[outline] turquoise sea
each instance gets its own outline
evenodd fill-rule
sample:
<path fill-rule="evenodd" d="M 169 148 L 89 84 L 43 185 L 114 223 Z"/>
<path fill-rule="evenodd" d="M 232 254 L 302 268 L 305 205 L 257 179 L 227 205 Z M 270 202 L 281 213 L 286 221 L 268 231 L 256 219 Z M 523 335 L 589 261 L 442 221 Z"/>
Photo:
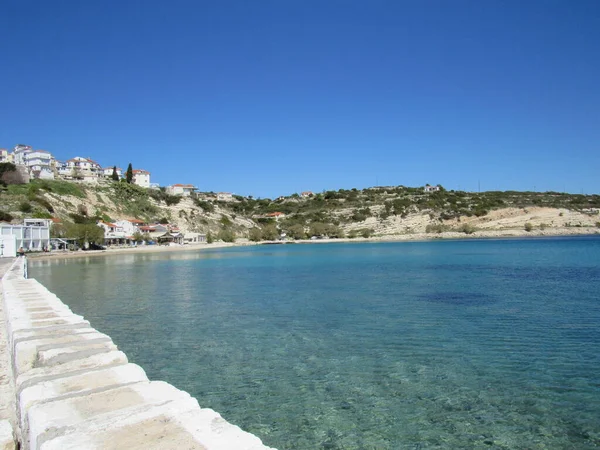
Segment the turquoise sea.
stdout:
<path fill-rule="evenodd" d="M 195 396 L 203 407 L 213 408 L 229 420 L 281 450 L 292 449 L 594 449 L 600 447 L 600 237 L 569 238 L 259 246 L 188 252 L 126 255 L 50 261 L 30 260 L 30 273 L 100 330 L 109 334 L 131 360 L 145 368 L 150 378 L 165 380 Z"/>

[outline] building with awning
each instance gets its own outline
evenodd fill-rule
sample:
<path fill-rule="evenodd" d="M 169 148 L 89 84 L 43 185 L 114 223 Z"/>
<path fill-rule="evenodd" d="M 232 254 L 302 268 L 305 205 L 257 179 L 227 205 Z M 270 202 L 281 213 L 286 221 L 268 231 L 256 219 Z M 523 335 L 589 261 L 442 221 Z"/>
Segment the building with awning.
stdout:
<path fill-rule="evenodd" d="M 154 237 L 158 244 L 164 245 L 173 244 L 177 244 L 181 245 L 184 241 L 184 237 L 182 233 L 166 232 L 158 236 Z"/>

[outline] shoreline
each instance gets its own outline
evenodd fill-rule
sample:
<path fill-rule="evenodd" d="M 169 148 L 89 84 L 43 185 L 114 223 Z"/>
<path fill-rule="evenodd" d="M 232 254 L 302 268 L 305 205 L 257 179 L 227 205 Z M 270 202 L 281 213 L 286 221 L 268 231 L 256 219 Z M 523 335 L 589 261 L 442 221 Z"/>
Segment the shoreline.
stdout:
<path fill-rule="evenodd" d="M 309 239 L 281 242 L 275 241 L 263 241 L 255 242 L 244 240 L 232 243 L 218 242 L 210 244 L 189 244 L 178 246 L 144 246 L 105 249 L 107 250 L 92 250 L 88 251 L 35 253 L 27 254 L 28 258 L 39 260 L 81 258 L 143 253 L 161 253 L 201 251 L 224 248 L 273 244 L 310 244 L 376 242 L 394 242 L 417 241 L 422 242 L 444 240 L 489 239 L 551 237 L 591 236 L 600 234 L 600 228 L 588 228 L 570 227 L 568 228 L 559 228 L 527 231 L 515 229 L 495 230 L 483 230 L 468 234 L 460 232 L 422 233 L 374 236 L 370 237 L 319 239 L 313 240 Z"/>

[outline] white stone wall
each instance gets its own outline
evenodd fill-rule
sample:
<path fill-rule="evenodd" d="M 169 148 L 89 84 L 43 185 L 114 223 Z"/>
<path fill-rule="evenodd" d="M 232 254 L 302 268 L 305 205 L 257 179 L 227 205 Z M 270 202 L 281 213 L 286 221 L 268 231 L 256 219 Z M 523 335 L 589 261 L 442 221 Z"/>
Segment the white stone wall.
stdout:
<path fill-rule="evenodd" d="M 12 268 L 2 280 L 2 287 L 7 337 L 15 389 L 18 427 L 15 431 L 22 450 L 115 449 L 144 449 L 267 450 L 259 438 L 229 423 L 213 410 L 199 407 L 198 401 L 185 392 L 161 381 L 150 381 L 141 367 L 128 362 L 126 355 L 117 349 L 110 337 L 95 330 L 83 317 L 73 314 L 69 308 L 37 281 L 22 277 L 24 258 L 18 258 Z M 0 423 L 0 439 L 11 435 L 6 423 Z"/>

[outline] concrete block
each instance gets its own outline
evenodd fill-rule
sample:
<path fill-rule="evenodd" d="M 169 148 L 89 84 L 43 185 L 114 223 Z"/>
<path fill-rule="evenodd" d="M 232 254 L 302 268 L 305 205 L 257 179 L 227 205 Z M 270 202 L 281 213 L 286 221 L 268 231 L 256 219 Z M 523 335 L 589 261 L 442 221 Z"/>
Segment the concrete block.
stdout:
<path fill-rule="evenodd" d="M 197 401 L 185 392 L 179 390 L 167 383 L 158 381 L 152 382 L 142 382 L 101 392 L 36 405 L 30 408 L 27 415 L 29 427 L 29 440 L 30 448 L 36 449 L 50 438 L 65 436 L 81 431 L 90 434 L 99 429 L 114 428 L 118 430 L 121 423 L 131 417 L 135 417 L 153 410 L 185 412 L 192 408 L 199 408 Z M 78 448 L 105 448 L 101 446 L 84 446 Z M 137 440 L 141 440 L 143 433 L 137 436 Z M 127 448 L 121 444 L 121 448 Z"/>
<path fill-rule="evenodd" d="M 8 420 L 0 420 L 0 450 L 16 450 L 16 444 L 12 426 Z"/>
<path fill-rule="evenodd" d="M 96 342 L 91 341 L 89 342 L 84 341 L 72 343 L 68 346 L 56 348 L 50 348 L 38 351 L 38 357 L 35 366 L 38 367 L 52 366 L 61 364 L 78 359 L 80 359 L 100 353 L 106 353 L 117 350 L 117 346 L 112 341 Z"/>
<path fill-rule="evenodd" d="M 117 349 L 108 335 L 98 332 L 90 328 L 86 333 L 65 334 L 26 340 L 26 341 L 15 342 L 13 354 L 13 367 L 16 375 L 20 374 L 29 370 L 35 366 L 48 365 L 47 361 L 45 365 L 41 356 L 46 355 L 48 350 L 57 349 L 64 349 L 67 347 L 76 347 L 101 343 L 108 343 L 112 344 L 111 350 Z"/>
<path fill-rule="evenodd" d="M 71 376 L 84 373 L 89 371 L 121 365 L 129 363 L 126 356 L 122 351 L 113 351 L 106 353 L 100 353 L 84 358 L 74 360 L 55 366 L 34 368 L 18 376 L 15 383 L 18 396 L 22 390 L 28 387 L 46 381 L 58 379 L 67 376 Z"/>
<path fill-rule="evenodd" d="M 136 382 L 149 381 L 143 369 L 138 365 L 130 363 L 114 367 L 103 368 L 82 373 L 42 382 L 22 390 L 19 397 L 19 404 L 21 413 L 21 417 L 24 417 L 30 407 L 36 404 L 54 400 L 62 399 L 78 395 L 85 395 L 102 390 Z"/>

